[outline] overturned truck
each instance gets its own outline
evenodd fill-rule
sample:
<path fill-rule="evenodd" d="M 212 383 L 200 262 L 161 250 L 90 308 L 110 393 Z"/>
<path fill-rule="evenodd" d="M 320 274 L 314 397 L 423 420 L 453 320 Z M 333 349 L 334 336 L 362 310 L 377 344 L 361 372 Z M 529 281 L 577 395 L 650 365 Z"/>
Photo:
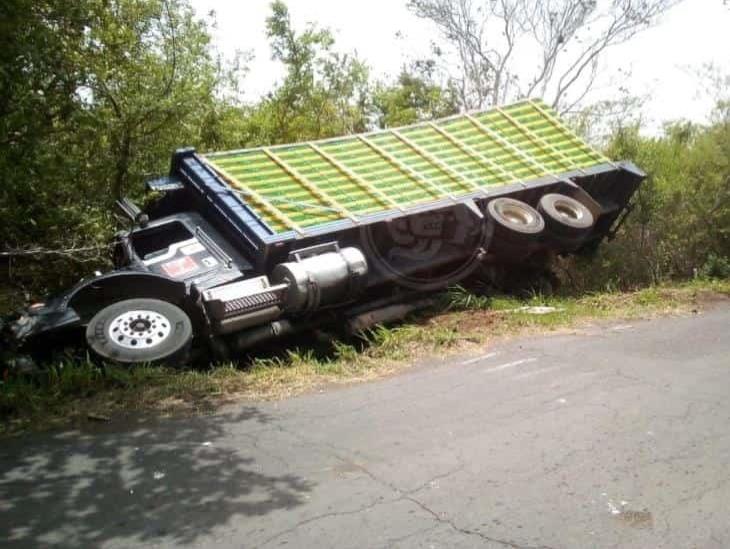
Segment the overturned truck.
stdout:
<path fill-rule="evenodd" d="M 619 225 L 644 174 L 631 163 L 611 161 L 576 137 L 543 102 L 531 100 L 479 113 L 466 114 L 400 128 L 305 143 L 202 154 L 185 148 L 174 153 L 169 175 L 146 183 L 156 197 L 143 211 L 126 198 L 118 203 L 133 225 L 116 235 L 113 245 L 114 271 L 85 278 L 64 294 L 27 308 L 9 327 L 19 347 L 38 351 L 79 337 L 101 359 L 125 363 L 183 360 L 193 348 L 217 358 L 327 322 L 356 330 L 400 317 L 424 302 L 424 296 L 478 272 L 499 278 L 558 255 L 593 249 Z"/>

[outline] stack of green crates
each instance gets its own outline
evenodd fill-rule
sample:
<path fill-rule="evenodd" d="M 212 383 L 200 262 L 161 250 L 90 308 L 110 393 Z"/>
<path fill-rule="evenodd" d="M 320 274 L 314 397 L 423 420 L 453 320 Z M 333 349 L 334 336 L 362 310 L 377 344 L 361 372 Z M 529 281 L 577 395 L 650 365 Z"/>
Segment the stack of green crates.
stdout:
<path fill-rule="evenodd" d="M 338 138 L 287 145 L 211 153 L 204 156 L 206 162 L 226 180 L 276 233 L 294 230 L 302 232 L 308 228 L 343 219 L 356 221 L 364 216 L 392 210 L 404 211 L 411 207 L 448 198 L 454 198 L 497 187 L 580 170 L 609 160 L 577 137 L 561 122 L 556 113 L 541 101 L 527 100 L 507 106 L 415 125 Z"/>

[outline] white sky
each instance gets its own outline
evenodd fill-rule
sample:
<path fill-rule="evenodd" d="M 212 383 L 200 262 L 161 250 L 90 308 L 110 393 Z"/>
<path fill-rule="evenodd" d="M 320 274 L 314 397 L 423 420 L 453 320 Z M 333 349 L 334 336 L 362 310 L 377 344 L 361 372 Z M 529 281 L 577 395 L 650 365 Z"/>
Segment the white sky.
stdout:
<path fill-rule="evenodd" d="M 680 118 L 702 121 L 714 103 L 693 72 L 705 63 L 714 63 L 726 74 L 730 74 L 730 6 L 723 5 L 723 0 L 686 0 L 664 16 L 659 25 L 646 31 L 631 41 L 607 52 L 604 62 L 603 77 L 592 98 L 615 97 L 619 86 L 624 85 L 632 94 L 650 94 L 652 99 L 646 106 L 645 119 L 655 127 L 662 121 Z M 310 21 L 334 31 L 337 51 L 355 51 L 370 67 L 374 77 L 395 76 L 404 63 L 411 59 L 430 57 L 430 41 L 437 36 L 431 24 L 414 16 L 405 8 L 406 0 L 287 0 L 295 28 L 302 29 Z M 214 32 L 214 43 L 223 54 L 231 55 L 238 50 L 251 52 L 256 56 L 250 64 L 250 72 L 243 83 L 246 99 L 255 99 L 270 90 L 274 83 L 281 78 L 281 69 L 271 61 L 265 33 L 265 19 L 269 13 L 270 0 L 191 0 L 201 17 L 213 9 L 216 13 L 217 27 Z M 631 69 L 632 77 L 627 81 L 619 77 L 618 68 Z"/>

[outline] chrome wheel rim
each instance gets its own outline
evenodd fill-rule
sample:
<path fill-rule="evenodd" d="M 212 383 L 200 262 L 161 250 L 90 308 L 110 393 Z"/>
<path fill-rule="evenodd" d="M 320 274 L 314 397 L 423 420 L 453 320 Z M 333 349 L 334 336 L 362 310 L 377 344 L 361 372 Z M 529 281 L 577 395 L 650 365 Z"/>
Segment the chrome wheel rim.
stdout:
<path fill-rule="evenodd" d="M 505 219 L 514 224 L 526 226 L 532 224 L 534 221 L 534 216 L 528 211 L 523 208 L 515 206 L 511 204 L 505 204 L 500 209 L 500 213 Z"/>
<path fill-rule="evenodd" d="M 108 330 L 108 337 L 120 346 L 129 349 L 148 349 L 158 346 L 171 335 L 171 323 L 165 316 L 155 311 L 145 310 L 132 310 L 120 314 L 111 320 Z"/>
<path fill-rule="evenodd" d="M 554 206 L 557 213 L 563 218 L 573 220 L 579 220 L 583 218 L 583 211 L 572 204 L 564 200 L 556 201 Z"/>

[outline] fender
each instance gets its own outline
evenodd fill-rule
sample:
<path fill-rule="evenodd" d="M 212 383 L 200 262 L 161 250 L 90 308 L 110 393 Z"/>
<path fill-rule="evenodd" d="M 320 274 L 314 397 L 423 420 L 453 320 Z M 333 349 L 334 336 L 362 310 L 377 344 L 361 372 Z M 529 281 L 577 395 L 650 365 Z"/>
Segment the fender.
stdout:
<path fill-rule="evenodd" d="M 130 270 L 121 270 L 82 280 L 63 297 L 63 307 L 74 309 L 84 323 L 99 310 L 105 306 L 117 301 L 134 298 L 150 298 L 164 300 L 182 307 L 187 295 L 186 286 L 184 282 L 174 280 L 155 273 Z"/>
<path fill-rule="evenodd" d="M 120 270 L 81 280 L 66 293 L 55 297 L 42 304 L 32 306 L 23 312 L 9 327 L 10 337 L 14 342 L 16 347 L 41 335 L 45 336 L 52 335 L 62 339 L 77 328 L 86 324 L 97 311 L 106 306 L 117 301 L 133 298 L 152 298 L 167 301 L 183 307 L 187 296 L 186 284 L 154 273 L 126 270 Z"/>

